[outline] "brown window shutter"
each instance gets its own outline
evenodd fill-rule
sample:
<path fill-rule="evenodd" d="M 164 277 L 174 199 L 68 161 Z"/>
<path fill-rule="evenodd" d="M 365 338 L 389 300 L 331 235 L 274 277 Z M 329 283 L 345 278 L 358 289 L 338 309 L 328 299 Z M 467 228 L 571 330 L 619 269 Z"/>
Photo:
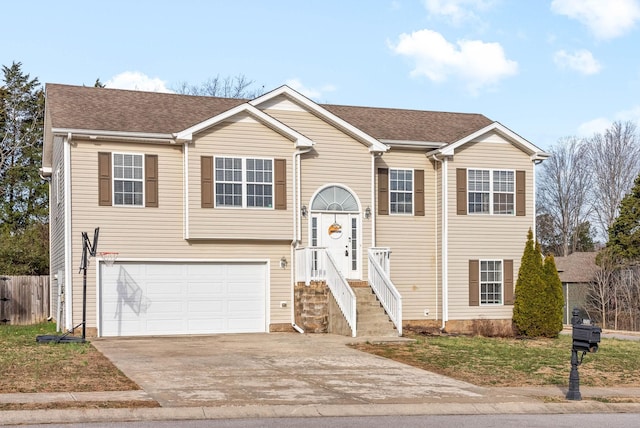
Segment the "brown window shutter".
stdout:
<path fill-rule="evenodd" d="M 516 216 L 526 216 L 526 171 L 518 170 L 520 171 L 516 171 Z"/>
<path fill-rule="evenodd" d="M 378 215 L 389 215 L 389 190 L 388 192 L 389 183 L 388 168 L 378 168 Z"/>
<path fill-rule="evenodd" d="M 111 163 L 111 152 L 98 152 L 98 181 L 99 186 L 98 190 L 99 194 L 99 206 L 112 206 L 112 189 L 111 170 L 112 172 Z"/>
<path fill-rule="evenodd" d="M 414 170 L 414 205 L 415 203 L 414 212 L 415 216 L 425 216 L 425 208 L 424 185 L 424 170 Z"/>
<path fill-rule="evenodd" d="M 213 156 L 201 156 L 201 208 L 214 208 L 213 194 L 214 196 L 213 185 L 214 180 L 213 177 Z"/>
<path fill-rule="evenodd" d="M 286 159 L 274 159 L 274 179 L 275 183 L 274 206 L 275 210 L 287 210 L 286 178 Z"/>
<path fill-rule="evenodd" d="M 469 260 L 469 306 L 479 306 L 479 260 Z"/>
<path fill-rule="evenodd" d="M 466 169 L 462 168 L 458 168 L 456 171 L 456 179 L 457 211 L 457 215 L 467 215 L 467 173 Z"/>
<path fill-rule="evenodd" d="M 504 295 L 504 305 L 514 305 L 514 291 L 513 282 L 514 278 L 513 273 L 513 260 L 503 260 L 503 273 Z"/>
<path fill-rule="evenodd" d="M 145 207 L 159 207 L 158 196 L 158 155 L 151 155 L 147 154 L 145 157 Z"/>

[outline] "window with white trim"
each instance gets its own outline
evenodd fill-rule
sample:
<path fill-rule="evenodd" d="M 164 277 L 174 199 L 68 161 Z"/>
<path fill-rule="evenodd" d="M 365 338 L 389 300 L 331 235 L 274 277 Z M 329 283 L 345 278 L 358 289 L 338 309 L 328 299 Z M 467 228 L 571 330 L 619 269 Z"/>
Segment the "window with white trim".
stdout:
<path fill-rule="evenodd" d="M 413 183 L 413 170 L 409 169 L 389 169 L 389 198 L 390 214 L 413 214 L 413 192 L 414 188 Z"/>
<path fill-rule="evenodd" d="M 515 174 L 513 170 L 469 169 L 467 173 L 468 209 L 468 214 L 482 214 L 515 215 Z"/>
<path fill-rule="evenodd" d="M 226 157 L 215 157 L 215 199 L 217 207 L 248 207 L 273 208 L 273 192 L 274 186 L 273 159 Z"/>
<path fill-rule="evenodd" d="M 480 260 L 480 305 L 498 305 L 502 304 L 503 278 L 503 271 L 502 260 Z"/>
<path fill-rule="evenodd" d="M 113 204 L 117 206 L 143 206 L 144 202 L 143 192 L 144 186 L 144 156 L 140 154 L 135 154 L 113 153 Z"/>

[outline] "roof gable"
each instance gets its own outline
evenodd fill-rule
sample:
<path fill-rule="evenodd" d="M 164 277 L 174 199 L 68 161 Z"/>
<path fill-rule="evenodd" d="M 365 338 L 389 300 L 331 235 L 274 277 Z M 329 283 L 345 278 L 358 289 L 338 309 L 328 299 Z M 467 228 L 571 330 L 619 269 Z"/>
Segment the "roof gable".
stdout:
<path fill-rule="evenodd" d="M 505 138 L 514 145 L 530 156 L 535 160 L 539 160 L 546 159 L 549 155 L 528 141 L 498 122 L 494 122 L 470 134 L 465 136 L 459 140 L 447 145 L 447 146 L 437 150 L 436 153 L 446 156 L 453 156 L 456 149 L 485 135 L 494 132 L 499 134 Z"/>
<path fill-rule="evenodd" d="M 297 147 L 310 147 L 314 144 L 310 139 L 287 126 L 248 103 L 244 103 L 197 124 L 177 133 L 175 138 L 179 141 L 191 141 L 194 134 L 202 131 L 244 112 L 258 121 L 295 142 Z"/>
<path fill-rule="evenodd" d="M 370 151 L 381 152 L 386 152 L 389 148 L 374 137 L 368 134 L 361 129 L 335 115 L 320 105 L 312 101 L 296 91 L 285 85 L 249 102 L 258 108 L 262 105 L 268 105 L 270 101 L 280 96 L 284 96 L 298 105 L 325 121 L 340 129 L 368 146 Z"/>

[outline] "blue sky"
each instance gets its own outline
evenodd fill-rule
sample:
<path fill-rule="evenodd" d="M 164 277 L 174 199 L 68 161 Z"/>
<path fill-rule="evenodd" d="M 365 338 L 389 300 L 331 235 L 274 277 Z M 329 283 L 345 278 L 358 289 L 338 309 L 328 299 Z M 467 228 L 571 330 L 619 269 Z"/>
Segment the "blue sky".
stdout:
<path fill-rule="evenodd" d="M 25 1 L 2 2 L 3 36 L 0 40 L 0 64 L 23 63 L 23 71 L 43 82 L 93 85 L 97 77 L 108 86 L 149 90 L 171 90 L 184 81 L 195 85 L 217 75 L 223 77 L 243 74 L 268 91 L 285 83 L 321 103 L 480 113 L 500 122 L 543 149 L 565 136 L 588 136 L 605 129 L 613 120 L 631 120 L 640 125 L 640 0 L 359 0 L 340 0 L 126 1 Z"/>

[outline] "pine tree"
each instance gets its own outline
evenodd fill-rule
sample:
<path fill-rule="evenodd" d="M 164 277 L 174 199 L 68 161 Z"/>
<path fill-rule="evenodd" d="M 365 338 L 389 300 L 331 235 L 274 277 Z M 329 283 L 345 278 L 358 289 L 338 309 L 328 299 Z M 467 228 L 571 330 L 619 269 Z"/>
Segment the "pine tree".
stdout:
<path fill-rule="evenodd" d="M 521 261 L 515 289 L 515 298 L 513 312 L 513 320 L 516 332 L 519 334 L 530 337 L 536 337 L 541 336 L 543 331 L 541 321 L 545 296 L 544 289 L 544 276 L 542 258 L 539 248 L 539 244 L 533 240 L 533 233 L 530 228 L 528 233 L 527 240 Z"/>
<path fill-rule="evenodd" d="M 20 69 L 23 64 L 14 62 L 10 67 L 2 66 L 4 82 L 0 89 L 0 258 L 0 266 L 7 266 L 0 274 L 11 274 L 18 272 L 46 274 L 48 270 L 48 257 L 46 249 L 48 245 L 48 234 L 41 233 L 42 229 L 46 230 L 48 219 L 48 185 L 40 176 L 39 171 L 42 161 L 44 93 L 37 78 L 32 79 Z M 44 237 L 44 239 L 32 239 L 36 237 Z"/>
<path fill-rule="evenodd" d="M 623 262 L 632 262 L 640 259 L 640 174 L 635 180 L 634 185 L 630 192 L 622 199 L 620 206 L 619 214 L 609 229 L 609 239 L 607 246 L 612 257 Z"/>
<path fill-rule="evenodd" d="M 544 307 L 542 322 L 543 326 L 541 334 L 546 337 L 557 337 L 563 327 L 563 316 L 564 298 L 561 280 L 560 280 L 553 255 L 548 255 L 544 260 L 543 270 L 544 274 L 545 290 L 545 298 L 543 303 Z"/>

